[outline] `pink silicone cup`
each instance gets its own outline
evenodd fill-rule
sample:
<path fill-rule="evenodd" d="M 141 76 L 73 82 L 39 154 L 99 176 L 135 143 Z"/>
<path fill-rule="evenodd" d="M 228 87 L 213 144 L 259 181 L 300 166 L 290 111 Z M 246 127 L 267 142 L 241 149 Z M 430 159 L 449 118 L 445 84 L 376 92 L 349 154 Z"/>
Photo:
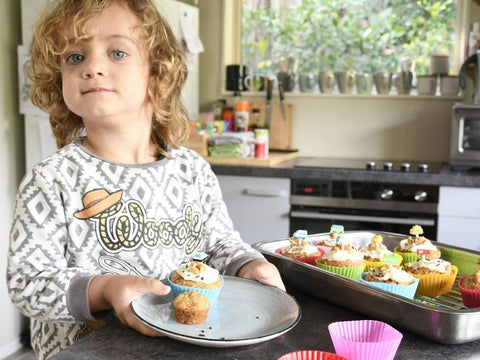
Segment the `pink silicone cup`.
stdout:
<path fill-rule="evenodd" d="M 347 360 L 347 359 L 337 354 L 316 350 L 302 350 L 300 351 L 296 351 L 285 354 L 278 358 L 277 360 Z"/>
<path fill-rule="evenodd" d="M 403 337 L 401 333 L 391 326 L 380 321 L 372 320 L 357 320 L 355 321 L 349 321 L 337 322 L 329 324 L 328 328 L 336 353 L 350 360 L 393 360 Z"/>
<path fill-rule="evenodd" d="M 315 266 L 316 265 L 316 261 L 317 259 L 321 259 L 325 253 L 325 251 L 319 247 L 317 247 L 318 251 L 322 254 L 319 256 L 302 257 L 294 258 L 294 260 L 295 260 L 313 265 Z M 275 250 L 275 253 L 282 255 L 282 252 L 283 248 L 280 248 Z"/>
<path fill-rule="evenodd" d="M 475 308 L 480 307 L 480 290 L 468 289 L 467 289 L 462 286 L 463 282 L 466 277 L 467 276 L 464 276 L 460 278 L 458 283 L 464 305 L 469 308 Z"/>

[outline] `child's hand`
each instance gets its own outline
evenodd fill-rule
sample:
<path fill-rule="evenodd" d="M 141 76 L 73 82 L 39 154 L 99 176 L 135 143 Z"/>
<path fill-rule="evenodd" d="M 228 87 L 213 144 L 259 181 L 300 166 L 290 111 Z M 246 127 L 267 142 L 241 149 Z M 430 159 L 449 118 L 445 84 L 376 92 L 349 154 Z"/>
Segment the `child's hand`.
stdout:
<path fill-rule="evenodd" d="M 242 267 L 238 272 L 237 276 L 249 279 L 256 280 L 264 284 L 276 287 L 284 291 L 286 290 L 278 270 L 274 265 L 262 259 L 258 259 L 249 262 Z"/>
<path fill-rule="evenodd" d="M 106 309 L 113 308 L 122 323 L 132 328 L 145 335 L 154 337 L 162 335 L 142 323 L 133 313 L 131 307 L 131 302 L 136 299 L 146 294 L 167 295 L 170 291 L 170 287 L 166 286 L 160 281 L 155 279 L 131 275 L 105 275 L 95 277 L 91 282 L 89 290 L 90 308 L 92 312 Z"/>

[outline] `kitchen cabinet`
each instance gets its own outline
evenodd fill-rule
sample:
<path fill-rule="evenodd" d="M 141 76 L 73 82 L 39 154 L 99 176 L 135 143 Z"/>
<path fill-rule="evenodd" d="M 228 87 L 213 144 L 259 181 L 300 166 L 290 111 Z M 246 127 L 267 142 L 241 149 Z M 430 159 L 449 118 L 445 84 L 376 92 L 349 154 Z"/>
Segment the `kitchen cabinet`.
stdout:
<path fill-rule="evenodd" d="M 226 204 L 235 229 L 240 232 L 242 239 L 248 243 L 252 244 L 261 241 L 273 239 L 284 238 L 288 236 L 289 226 L 289 203 L 290 183 L 289 179 L 282 178 L 218 175 L 220 186 L 222 190 L 224 200 Z"/>
<path fill-rule="evenodd" d="M 438 227 L 437 240 L 440 242 L 478 251 L 480 251 L 480 188 L 458 187 L 441 186 L 439 196 L 438 223 Z"/>

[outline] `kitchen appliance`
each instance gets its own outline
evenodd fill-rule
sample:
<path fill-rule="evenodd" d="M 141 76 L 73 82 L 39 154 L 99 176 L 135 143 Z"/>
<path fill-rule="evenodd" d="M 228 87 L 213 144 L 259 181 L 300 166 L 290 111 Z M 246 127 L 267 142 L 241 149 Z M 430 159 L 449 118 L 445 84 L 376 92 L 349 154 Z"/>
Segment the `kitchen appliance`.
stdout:
<path fill-rule="evenodd" d="M 450 147 L 450 165 L 454 170 L 465 171 L 476 171 L 480 170 L 480 104 L 464 103 L 455 103 L 452 109 L 452 117 Z"/>
<path fill-rule="evenodd" d="M 472 96 L 474 104 L 480 104 L 480 81 L 479 74 L 480 68 L 479 70 L 480 62 L 480 50 L 476 50 L 478 51 L 466 59 L 462 66 L 460 70 L 459 77 L 459 83 L 461 88 L 464 89 L 466 88 L 466 83 L 467 75 L 469 75 L 471 69 L 473 69 L 474 86 Z"/>
<path fill-rule="evenodd" d="M 332 224 L 342 224 L 346 230 L 369 230 L 391 232 L 408 234 L 411 226 L 417 224 L 422 226 L 425 236 L 435 240 L 437 235 L 439 187 L 435 185 L 425 185 L 417 180 L 412 184 L 401 184 L 381 181 L 381 172 L 397 172 L 420 175 L 435 172 L 439 172 L 444 164 L 438 163 L 394 162 L 381 160 L 373 161 L 351 159 L 347 160 L 337 159 L 307 158 L 300 158 L 296 163 L 295 167 L 302 168 L 332 168 L 370 172 L 379 174 L 374 181 L 369 181 L 318 179 L 292 179 L 291 184 L 290 209 L 290 234 L 299 229 L 304 229 L 311 233 L 327 232 Z"/>

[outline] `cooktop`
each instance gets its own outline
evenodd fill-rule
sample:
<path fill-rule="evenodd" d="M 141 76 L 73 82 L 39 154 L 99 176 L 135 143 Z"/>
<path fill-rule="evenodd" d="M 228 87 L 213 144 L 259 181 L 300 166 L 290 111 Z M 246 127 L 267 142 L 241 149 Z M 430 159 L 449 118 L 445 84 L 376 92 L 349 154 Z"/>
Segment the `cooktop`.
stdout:
<path fill-rule="evenodd" d="M 299 168 L 326 168 L 348 169 L 374 171 L 391 171 L 423 173 L 435 173 L 440 172 L 444 164 L 440 162 L 399 161 L 397 160 L 394 161 L 386 159 L 352 159 L 309 157 L 300 157 L 293 166 Z"/>

